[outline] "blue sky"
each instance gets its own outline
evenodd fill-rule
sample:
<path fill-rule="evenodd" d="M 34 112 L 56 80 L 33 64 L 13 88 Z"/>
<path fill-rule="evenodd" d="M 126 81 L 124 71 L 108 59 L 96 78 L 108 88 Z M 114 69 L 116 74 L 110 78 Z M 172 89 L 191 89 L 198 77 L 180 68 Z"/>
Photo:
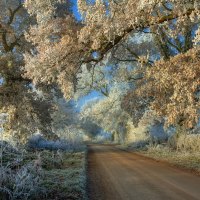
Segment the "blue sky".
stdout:
<path fill-rule="evenodd" d="M 102 95 L 99 93 L 95 91 L 92 91 L 91 93 L 79 99 L 77 103 L 77 108 L 80 109 L 81 109 L 81 107 L 85 105 L 88 101 L 95 100 L 99 98 L 102 98 Z"/>
<path fill-rule="evenodd" d="M 78 11 L 77 4 L 77 0 L 72 0 L 72 1 L 74 4 L 73 8 L 73 12 L 76 18 L 76 19 L 80 20 L 81 18 L 81 16 L 79 12 Z"/>

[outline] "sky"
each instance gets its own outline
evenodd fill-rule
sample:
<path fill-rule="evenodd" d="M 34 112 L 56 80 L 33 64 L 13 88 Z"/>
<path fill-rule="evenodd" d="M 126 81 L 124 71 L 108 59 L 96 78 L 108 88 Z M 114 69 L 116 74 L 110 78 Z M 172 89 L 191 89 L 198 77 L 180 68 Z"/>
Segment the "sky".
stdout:
<path fill-rule="evenodd" d="M 77 108 L 80 110 L 82 107 L 83 106 L 88 102 L 92 100 L 94 100 L 102 98 L 102 95 L 99 93 L 95 91 L 92 91 L 91 93 L 81 98 L 77 101 Z"/>
<path fill-rule="evenodd" d="M 81 16 L 79 12 L 78 11 L 77 4 L 77 0 L 72 0 L 72 1 L 74 4 L 73 8 L 73 12 L 77 20 L 80 20 L 81 18 Z"/>

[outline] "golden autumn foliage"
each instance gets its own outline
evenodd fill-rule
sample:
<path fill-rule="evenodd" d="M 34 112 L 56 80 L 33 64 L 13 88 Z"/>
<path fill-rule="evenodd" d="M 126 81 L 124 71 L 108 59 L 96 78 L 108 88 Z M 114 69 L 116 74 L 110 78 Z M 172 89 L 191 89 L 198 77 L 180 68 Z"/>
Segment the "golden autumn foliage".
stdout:
<path fill-rule="evenodd" d="M 78 0 L 78 8 L 82 18 L 78 22 L 70 9 L 71 1 L 57 0 L 34 0 L 16 1 L 10 0 L 6 1 L 0 0 L 0 6 L 1 11 L 0 18 L 0 73 L 3 81 L 0 86 L 1 106 L 2 112 L 10 112 L 10 107 L 16 115 L 30 116 L 30 118 L 17 121 L 22 117 L 14 118 L 20 127 L 28 127 L 33 118 L 35 127 L 42 127 L 42 123 L 35 123 L 45 118 L 41 110 L 34 107 L 32 102 L 39 101 L 35 105 L 41 101 L 33 90 L 33 86 L 45 91 L 47 99 L 43 102 L 45 107 L 48 103 L 49 111 L 52 105 L 52 89 L 61 90 L 66 99 L 73 98 L 73 94 L 80 91 L 82 87 L 87 89 L 87 93 L 91 90 L 96 88 L 108 97 L 110 88 L 114 82 L 124 82 L 132 84 L 121 106 L 138 122 L 146 111 L 151 109 L 157 112 L 157 114 L 165 119 L 167 125 L 180 124 L 192 129 L 198 121 L 200 109 L 199 101 L 200 83 L 199 47 L 200 37 L 199 31 L 200 13 L 200 0 L 116 0 L 98 0 L 94 1 Z M 106 71 L 100 69 L 110 66 L 112 70 L 112 77 L 109 73 L 107 80 L 105 78 Z M 137 34 L 135 41 L 133 44 L 133 34 Z M 50 117 L 44 122 L 51 122 Z M 88 76 L 91 80 L 92 84 L 87 80 Z M 108 80 L 114 77 L 113 81 Z M 32 114 L 36 110 L 36 115 Z"/>
<path fill-rule="evenodd" d="M 154 66 L 147 69 L 145 76 L 146 84 L 139 89 L 138 94 L 145 93 L 150 99 L 152 96 L 152 100 L 150 104 L 151 109 L 155 110 L 161 116 L 165 116 L 168 125 L 177 124 L 183 125 L 187 127 L 192 128 L 198 123 L 199 118 L 200 98 L 199 94 L 200 84 L 200 52 L 199 48 L 195 48 L 190 50 L 184 54 L 180 54 L 172 58 L 168 61 L 162 60 L 156 62 Z"/>

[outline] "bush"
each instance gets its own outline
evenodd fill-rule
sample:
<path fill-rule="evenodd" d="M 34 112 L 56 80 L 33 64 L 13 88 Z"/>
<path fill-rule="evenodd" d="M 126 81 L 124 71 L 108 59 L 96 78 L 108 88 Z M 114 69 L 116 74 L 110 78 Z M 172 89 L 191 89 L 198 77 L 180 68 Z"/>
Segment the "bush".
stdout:
<path fill-rule="evenodd" d="M 0 173 L 0 192 L 1 200 L 5 200 L 10 199 L 10 200 L 19 199 L 24 199 L 22 200 L 31 199 L 37 199 L 37 195 L 39 194 L 41 195 L 45 193 L 45 192 L 44 188 L 40 185 L 42 178 L 42 173 L 39 169 L 35 164 L 36 160 L 37 160 L 37 156 L 35 156 L 35 160 L 26 160 L 27 156 L 24 150 L 20 150 L 15 148 L 8 143 L 4 141 L 1 141 L 0 144 L 1 151 L 1 155 L 0 160 L 1 158 Z"/>
<path fill-rule="evenodd" d="M 183 134 L 182 136 L 181 134 L 177 140 L 177 149 L 180 150 L 191 151 L 193 152 L 200 151 L 200 134 Z"/>
<path fill-rule="evenodd" d="M 65 151 L 72 150 L 79 150 L 82 146 L 81 142 L 82 141 L 71 138 L 68 138 L 68 140 L 55 140 L 57 141 L 48 140 L 44 139 L 41 135 L 36 135 L 32 137 L 28 140 L 27 147 L 31 149 L 46 150 L 61 150 Z"/>
<path fill-rule="evenodd" d="M 19 149 L 13 147 L 6 142 L 0 142 L 1 146 L 0 173 L 0 200 L 28 200 L 46 199 L 50 200 L 57 199 L 66 199 L 77 200 L 84 199 L 85 193 L 85 152 L 71 152 L 59 150 L 55 151 L 44 150 L 40 151 L 27 151 L 23 148 Z"/>
<path fill-rule="evenodd" d="M 196 133 L 190 132 L 180 127 L 178 127 L 176 131 L 168 140 L 168 146 L 171 148 L 182 151 L 191 151 L 195 152 L 196 151 L 200 151 L 200 134 Z"/>
<path fill-rule="evenodd" d="M 173 149 L 177 149 L 177 144 L 178 140 L 181 135 L 186 135 L 188 134 L 186 130 L 181 127 L 177 127 L 174 132 L 168 139 L 167 145 L 171 148 Z"/>
<path fill-rule="evenodd" d="M 32 164 L 25 166 L 22 167 L 18 170 L 12 170 L 11 168 L 2 166 L 1 168 L 0 166 L 0 178 L 1 176 L 0 183 L 0 194 L 5 200 L 8 199 L 12 200 L 17 199 L 27 200 L 28 199 L 37 199 L 37 195 L 40 194 L 44 193 L 44 188 L 42 188 L 40 184 L 41 180 L 41 175 Z"/>

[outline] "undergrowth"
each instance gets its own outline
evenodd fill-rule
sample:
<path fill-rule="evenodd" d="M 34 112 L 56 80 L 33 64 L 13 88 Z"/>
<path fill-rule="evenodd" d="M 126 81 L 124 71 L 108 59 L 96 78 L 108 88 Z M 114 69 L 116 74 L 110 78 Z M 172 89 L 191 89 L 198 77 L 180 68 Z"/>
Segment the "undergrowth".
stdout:
<path fill-rule="evenodd" d="M 35 199 L 52 200 L 58 199 L 60 200 L 64 199 L 73 200 L 86 199 L 85 186 L 86 179 L 85 176 L 85 152 L 83 149 L 78 151 L 72 151 L 70 152 L 58 150 L 54 151 L 46 150 L 30 150 L 15 148 L 5 142 L 1 142 L 0 149 L 1 147 L 0 164 L 0 200 L 13 200 L 17 199 L 22 200 L 37 200 Z"/>
<path fill-rule="evenodd" d="M 125 145 L 121 145 L 120 148 L 136 152 L 140 152 L 139 153 L 157 160 L 165 161 L 173 165 L 183 168 L 188 169 L 200 175 L 200 134 L 198 133 L 190 133 L 186 131 L 183 129 L 179 128 L 175 133 L 176 134 L 171 135 L 166 141 L 156 140 L 154 138 L 149 140 L 149 141 L 144 140 L 139 143 L 140 144 L 136 143 L 128 143 Z"/>
<path fill-rule="evenodd" d="M 166 161 L 171 164 L 176 166 L 190 170 L 200 175 L 200 152 L 198 151 L 195 152 L 195 151 L 177 150 L 170 148 L 166 146 L 159 145 L 155 145 L 155 146 L 148 147 L 147 150 L 140 150 L 139 153 L 141 153 L 146 156 L 153 158 L 157 160 Z"/>

